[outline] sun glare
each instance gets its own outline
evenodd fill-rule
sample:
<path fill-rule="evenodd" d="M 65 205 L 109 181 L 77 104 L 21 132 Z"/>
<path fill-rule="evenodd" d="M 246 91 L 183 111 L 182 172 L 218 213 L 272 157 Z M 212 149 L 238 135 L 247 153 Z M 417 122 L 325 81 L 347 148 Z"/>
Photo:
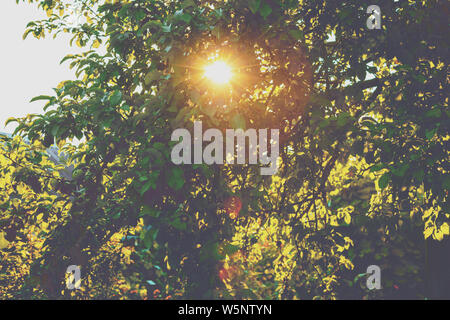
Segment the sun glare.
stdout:
<path fill-rule="evenodd" d="M 208 79 L 217 84 L 225 84 L 229 82 L 231 80 L 232 76 L 232 71 L 231 67 L 224 62 L 222 61 L 216 61 L 211 64 L 205 67 L 205 71 L 204 76 Z"/>

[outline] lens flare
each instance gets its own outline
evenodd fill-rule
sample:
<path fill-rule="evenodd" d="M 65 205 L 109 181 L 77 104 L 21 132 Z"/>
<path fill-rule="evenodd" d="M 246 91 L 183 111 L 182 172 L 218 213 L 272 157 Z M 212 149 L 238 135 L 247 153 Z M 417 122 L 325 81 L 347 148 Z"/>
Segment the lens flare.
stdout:
<path fill-rule="evenodd" d="M 230 66 L 228 65 L 223 61 L 216 61 L 211 64 L 205 67 L 205 71 L 204 76 L 208 79 L 217 84 L 224 84 L 228 83 L 231 79 L 233 74 L 232 75 L 232 70 Z"/>
<path fill-rule="evenodd" d="M 240 198 L 236 196 L 234 196 L 227 198 L 224 202 L 224 209 L 231 219 L 236 219 L 239 215 L 240 212 L 242 208 L 242 202 Z"/>

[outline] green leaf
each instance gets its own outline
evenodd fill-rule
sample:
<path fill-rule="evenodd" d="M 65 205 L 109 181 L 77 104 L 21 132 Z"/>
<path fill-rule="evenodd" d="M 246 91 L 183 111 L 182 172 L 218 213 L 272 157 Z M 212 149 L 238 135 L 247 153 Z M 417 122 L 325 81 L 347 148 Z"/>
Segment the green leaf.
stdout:
<path fill-rule="evenodd" d="M 76 58 L 76 56 L 71 54 L 67 55 L 60 61 L 60 65 L 61 64 L 68 60 Z"/>
<path fill-rule="evenodd" d="M 371 167 L 370 172 L 376 172 L 381 170 L 385 168 L 385 166 L 382 162 L 381 164 L 377 164 Z"/>
<path fill-rule="evenodd" d="M 130 111 L 130 106 L 126 104 L 122 106 L 121 109 L 125 111 Z"/>
<path fill-rule="evenodd" d="M 170 223 L 175 229 L 180 230 L 185 230 L 187 229 L 187 225 L 184 221 L 183 223 L 178 217 Z"/>
<path fill-rule="evenodd" d="M 196 6 L 194 1 L 192 0 L 187 0 L 183 1 L 181 8 L 182 7 L 184 9 L 190 7 L 194 7 Z"/>
<path fill-rule="evenodd" d="M 147 86 L 151 84 L 152 81 L 159 80 L 160 78 L 161 74 L 158 70 L 154 70 L 150 72 L 145 76 L 144 81 Z"/>
<path fill-rule="evenodd" d="M 360 81 L 364 81 L 366 78 L 366 66 L 365 64 L 361 64 L 357 67 L 356 74 L 357 76 Z"/>
<path fill-rule="evenodd" d="M 30 100 L 30 103 L 35 101 L 42 100 L 50 100 L 54 97 L 44 95 L 40 95 L 40 96 L 35 97 Z"/>
<path fill-rule="evenodd" d="M 155 217 L 153 218 L 158 218 L 160 215 L 161 211 L 158 210 L 147 205 L 144 205 L 140 212 L 139 217 L 148 216 Z"/>
<path fill-rule="evenodd" d="M 446 175 L 446 177 L 444 179 L 443 184 L 442 184 L 444 189 L 446 190 L 450 189 L 450 175 Z"/>
<path fill-rule="evenodd" d="M 171 25 L 163 25 L 162 27 L 162 31 L 168 33 L 172 32 L 171 31 Z"/>
<path fill-rule="evenodd" d="M 350 114 L 346 112 L 341 112 L 337 117 L 337 123 L 338 127 L 342 127 L 346 125 L 350 117 Z"/>
<path fill-rule="evenodd" d="M 441 117 L 442 112 L 441 111 L 440 109 L 435 107 L 436 108 L 432 108 L 434 109 L 428 111 L 427 113 L 426 111 L 426 117 L 433 118 L 437 118 Z"/>
<path fill-rule="evenodd" d="M 301 30 L 297 29 L 290 29 L 288 32 L 290 36 L 296 40 L 304 39 L 304 34 Z"/>
<path fill-rule="evenodd" d="M 394 168 L 391 170 L 393 174 L 399 177 L 403 177 L 408 169 L 409 168 L 409 164 L 403 164 L 398 167 L 399 168 Z"/>
<path fill-rule="evenodd" d="M 113 92 L 113 93 L 110 97 L 109 101 L 111 106 L 117 106 L 122 100 L 122 93 L 118 90 L 117 90 Z"/>
<path fill-rule="evenodd" d="M 14 122 L 19 122 L 19 120 L 17 118 L 11 117 L 7 119 L 5 123 L 5 125 L 6 127 L 9 123 Z"/>
<path fill-rule="evenodd" d="M 137 21 L 139 21 L 143 20 L 146 16 L 146 15 L 145 11 L 141 10 L 139 10 L 135 13 L 135 17 Z"/>
<path fill-rule="evenodd" d="M 179 167 L 175 167 L 170 170 L 167 179 L 168 186 L 175 190 L 178 190 L 182 188 L 185 182 L 183 170 Z"/>
<path fill-rule="evenodd" d="M 56 125 L 52 127 L 51 131 L 50 131 L 53 136 L 56 137 L 58 133 L 59 127 L 60 129 L 59 125 Z"/>
<path fill-rule="evenodd" d="M 187 23 L 189 23 L 191 21 L 192 17 L 190 14 L 186 13 L 183 14 L 178 17 L 183 21 Z"/>
<path fill-rule="evenodd" d="M 253 14 L 255 14 L 257 13 L 260 6 L 260 4 L 261 0 L 251 0 L 248 2 L 248 6 L 250 10 Z"/>
<path fill-rule="evenodd" d="M 230 256 L 231 255 L 238 251 L 240 248 L 240 246 L 229 244 L 227 244 L 223 249 L 223 253 Z"/>
<path fill-rule="evenodd" d="M 150 189 L 150 186 L 151 188 L 153 184 L 154 186 L 154 182 L 150 180 L 146 182 L 141 188 L 139 192 L 141 196 Z"/>
<path fill-rule="evenodd" d="M 272 11 L 272 8 L 265 2 L 260 6 L 259 11 L 259 12 L 264 19 L 265 19 L 269 16 Z"/>
<path fill-rule="evenodd" d="M 112 219 L 116 219 L 120 218 L 121 214 L 121 211 L 119 211 L 113 215 L 112 218 Z"/>
<path fill-rule="evenodd" d="M 102 126 L 105 128 L 110 128 L 111 125 L 114 120 L 114 118 L 107 118 L 102 121 Z"/>
<path fill-rule="evenodd" d="M 433 128 L 435 129 L 427 130 L 426 129 L 425 135 L 428 140 L 432 139 L 435 134 L 436 134 L 437 130 L 437 128 Z"/>
<path fill-rule="evenodd" d="M 156 231 L 150 226 L 149 227 L 150 229 L 145 231 L 144 237 L 143 241 L 146 248 L 151 248 L 153 244 L 154 239 L 154 235 Z"/>
<path fill-rule="evenodd" d="M 389 173 L 386 173 L 381 176 L 381 177 L 378 181 L 378 185 L 380 189 L 385 189 L 387 186 L 389 182 L 390 178 Z"/>

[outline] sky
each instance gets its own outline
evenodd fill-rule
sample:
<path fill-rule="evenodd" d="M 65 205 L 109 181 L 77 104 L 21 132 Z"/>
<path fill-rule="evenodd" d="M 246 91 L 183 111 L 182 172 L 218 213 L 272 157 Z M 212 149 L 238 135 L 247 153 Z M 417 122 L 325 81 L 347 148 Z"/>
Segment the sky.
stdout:
<path fill-rule="evenodd" d="M 30 34 L 25 41 L 21 39 L 28 22 L 47 18 L 46 14 L 35 5 L 24 3 L 16 4 L 16 0 L 0 0 L 0 7 L 0 112 L 0 132 L 12 133 L 17 125 L 12 123 L 5 127 L 5 121 L 11 117 L 23 117 L 30 113 L 42 113 L 45 101 L 28 102 L 34 97 L 40 95 L 53 95 L 53 90 L 61 81 L 75 79 L 75 71 L 69 69 L 69 63 L 59 64 L 62 58 L 68 54 L 81 52 L 78 47 L 69 45 L 70 36 L 66 34 L 59 34 L 55 40 L 52 36 L 47 36 L 43 39 L 36 39 Z"/>

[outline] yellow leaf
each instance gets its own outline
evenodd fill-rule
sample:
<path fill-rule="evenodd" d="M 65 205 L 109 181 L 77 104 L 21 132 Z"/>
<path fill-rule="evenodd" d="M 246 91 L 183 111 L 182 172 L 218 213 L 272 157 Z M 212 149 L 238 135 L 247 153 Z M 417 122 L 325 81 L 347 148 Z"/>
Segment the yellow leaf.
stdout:
<path fill-rule="evenodd" d="M 346 211 L 344 218 L 344 220 L 346 224 L 350 224 L 351 222 L 351 215 L 347 212 Z"/>
<path fill-rule="evenodd" d="M 434 228 L 432 226 L 431 228 L 427 228 L 424 232 L 424 236 L 426 240 L 433 232 Z"/>
<path fill-rule="evenodd" d="M 430 208 L 426 210 L 425 211 L 423 215 L 423 218 L 424 220 L 430 216 L 433 212 L 433 208 Z"/>
<path fill-rule="evenodd" d="M 330 217 L 330 225 L 333 226 L 339 226 L 338 220 L 336 216 L 335 217 L 334 215 Z"/>
<path fill-rule="evenodd" d="M 8 247 L 9 246 L 9 242 L 4 238 L 5 232 L 0 232 L 0 249 L 4 249 Z"/>
<path fill-rule="evenodd" d="M 441 227 L 441 232 L 445 235 L 450 235 L 450 229 L 448 223 L 443 223 Z"/>
<path fill-rule="evenodd" d="M 438 231 L 434 233 L 434 238 L 439 241 L 443 240 L 444 236 L 443 232 L 442 231 Z"/>

